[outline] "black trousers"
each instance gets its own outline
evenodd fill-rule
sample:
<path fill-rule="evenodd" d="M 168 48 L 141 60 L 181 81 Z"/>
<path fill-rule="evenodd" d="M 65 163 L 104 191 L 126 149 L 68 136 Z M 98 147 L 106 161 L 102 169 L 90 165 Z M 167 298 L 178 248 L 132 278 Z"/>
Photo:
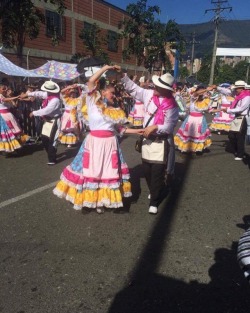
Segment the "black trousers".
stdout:
<path fill-rule="evenodd" d="M 54 146 L 55 140 L 55 136 L 58 128 L 57 124 L 57 120 L 53 127 L 51 132 L 50 137 L 49 137 L 42 135 L 41 136 L 42 143 L 47 153 L 48 157 L 48 162 L 52 162 L 56 163 L 56 157 L 57 149 L 55 145 Z"/>
<path fill-rule="evenodd" d="M 235 153 L 236 156 L 242 159 L 245 153 L 245 138 L 247 130 L 247 124 L 245 118 L 240 132 L 235 132 L 229 131 L 228 137 L 233 153 Z"/>
<path fill-rule="evenodd" d="M 162 192 L 165 186 L 164 180 L 165 174 L 166 164 L 150 163 L 143 161 L 142 164 L 146 180 L 150 193 L 151 197 L 150 202 L 150 206 L 154 206 L 158 207 L 159 203 L 160 204 Z"/>

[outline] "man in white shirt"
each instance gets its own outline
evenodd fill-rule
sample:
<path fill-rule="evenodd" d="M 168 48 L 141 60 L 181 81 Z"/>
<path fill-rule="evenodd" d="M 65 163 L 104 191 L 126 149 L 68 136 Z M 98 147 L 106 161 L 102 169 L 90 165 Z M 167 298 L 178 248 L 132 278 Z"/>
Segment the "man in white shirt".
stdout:
<path fill-rule="evenodd" d="M 161 200 L 162 193 L 164 186 L 164 179 L 169 152 L 170 150 L 174 154 L 174 149 L 169 150 L 169 143 L 173 135 L 174 128 L 178 120 L 178 106 L 173 96 L 173 88 L 174 78 L 171 74 L 167 73 L 161 76 L 153 75 L 152 80 L 155 86 L 154 90 L 146 89 L 140 87 L 136 84 L 125 74 L 121 80 L 125 87 L 125 89 L 130 95 L 144 103 L 145 113 L 143 127 L 147 126 L 144 132 L 144 138 L 142 146 L 142 164 L 146 180 L 150 192 L 149 199 L 150 197 L 149 213 L 156 214 Z"/>
<path fill-rule="evenodd" d="M 56 165 L 56 151 L 57 153 L 56 144 L 56 136 L 60 120 L 61 112 L 60 92 L 60 88 L 55 82 L 51 81 L 46 81 L 41 87 L 41 91 L 36 91 L 32 92 L 28 91 L 24 94 L 21 95 L 21 98 L 26 98 L 24 97 L 31 96 L 37 98 L 43 99 L 42 108 L 34 111 L 30 113 L 30 117 L 37 116 L 42 117 L 43 121 L 43 127 L 41 137 L 42 142 L 48 156 L 48 165 Z"/>
<path fill-rule="evenodd" d="M 250 91 L 246 89 L 247 84 L 243 81 L 236 81 L 234 85 L 232 87 L 235 92 L 236 96 L 234 101 L 230 107 L 230 108 L 221 109 L 227 112 L 228 113 L 235 114 L 236 118 L 238 116 L 243 116 L 245 117 L 248 113 L 250 105 Z M 244 160 L 243 159 L 245 152 L 245 139 L 247 128 L 247 126 L 246 119 L 244 118 L 240 131 L 236 132 L 232 131 L 229 131 L 229 133 L 228 137 L 234 153 L 235 153 L 235 160 L 238 161 Z"/>

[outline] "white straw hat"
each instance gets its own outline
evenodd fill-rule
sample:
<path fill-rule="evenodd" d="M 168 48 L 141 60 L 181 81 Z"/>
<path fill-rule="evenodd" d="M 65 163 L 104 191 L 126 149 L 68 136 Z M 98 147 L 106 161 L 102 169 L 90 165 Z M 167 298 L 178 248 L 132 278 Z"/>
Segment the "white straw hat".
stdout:
<path fill-rule="evenodd" d="M 239 80 L 238 82 L 237 80 L 231 88 L 234 89 L 241 88 L 245 88 L 247 84 L 246 83 L 245 81 Z"/>
<path fill-rule="evenodd" d="M 47 81 L 41 86 L 41 90 L 43 91 L 46 91 L 52 93 L 58 93 L 60 90 L 60 88 L 55 82 L 51 81 Z"/>
<path fill-rule="evenodd" d="M 172 87 L 174 83 L 174 78 L 170 73 L 166 73 L 161 76 L 154 75 L 152 78 L 152 80 L 155 86 L 157 86 L 161 88 L 166 89 L 173 91 L 173 89 Z"/>

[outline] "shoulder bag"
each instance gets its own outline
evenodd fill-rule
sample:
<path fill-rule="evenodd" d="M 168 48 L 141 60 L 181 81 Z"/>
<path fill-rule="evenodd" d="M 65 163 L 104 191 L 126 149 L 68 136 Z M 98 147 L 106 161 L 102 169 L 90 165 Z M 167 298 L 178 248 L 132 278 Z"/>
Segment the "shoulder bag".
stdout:
<path fill-rule="evenodd" d="M 231 123 L 230 128 L 229 130 L 233 132 L 240 132 L 242 128 L 243 123 L 245 118 L 245 116 L 239 115 L 241 116 L 236 116 L 232 122 Z"/>
<path fill-rule="evenodd" d="M 142 152 L 142 143 L 144 138 L 143 135 L 140 135 L 139 139 L 136 140 L 135 146 L 135 150 L 140 153 Z M 155 111 L 150 117 L 145 125 L 145 129 L 147 127 L 154 116 L 158 109 L 158 107 Z"/>

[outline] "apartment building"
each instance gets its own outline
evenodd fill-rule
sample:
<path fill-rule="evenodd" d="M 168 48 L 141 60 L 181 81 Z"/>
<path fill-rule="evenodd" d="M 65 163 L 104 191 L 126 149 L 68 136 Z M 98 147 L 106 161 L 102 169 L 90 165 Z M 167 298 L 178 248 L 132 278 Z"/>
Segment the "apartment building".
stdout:
<path fill-rule="evenodd" d="M 41 66 L 48 60 L 54 60 L 62 62 L 69 62 L 74 54 L 87 52 L 82 40 L 78 37 L 81 31 L 84 27 L 88 27 L 95 22 L 100 27 L 102 35 L 107 36 L 107 43 L 102 46 L 103 50 L 108 53 L 110 59 L 114 64 L 118 64 L 128 69 L 132 73 L 142 73 L 146 68 L 136 66 L 136 60 L 134 56 L 129 61 L 124 61 L 122 57 L 122 51 L 126 43 L 126 39 L 118 39 L 118 35 L 119 31 L 118 26 L 119 22 L 123 20 L 127 14 L 125 11 L 105 1 L 99 0 L 65 0 L 66 8 L 63 17 L 55 12 L 55 6 L 42 0 L 33 0 L 34 5 L 45 13 L 46 21 L 45 25 L 41 25 L 39 36 L 34 40 L 26 40 L 23 54 L 26 60 L 22 66 L 31 69 Z M 2 48 L 2 53 L 13 62 L 17 62 L 14 51 Z M 58 41 L 53 46 L 52 36 L 56 34 Z"/>

